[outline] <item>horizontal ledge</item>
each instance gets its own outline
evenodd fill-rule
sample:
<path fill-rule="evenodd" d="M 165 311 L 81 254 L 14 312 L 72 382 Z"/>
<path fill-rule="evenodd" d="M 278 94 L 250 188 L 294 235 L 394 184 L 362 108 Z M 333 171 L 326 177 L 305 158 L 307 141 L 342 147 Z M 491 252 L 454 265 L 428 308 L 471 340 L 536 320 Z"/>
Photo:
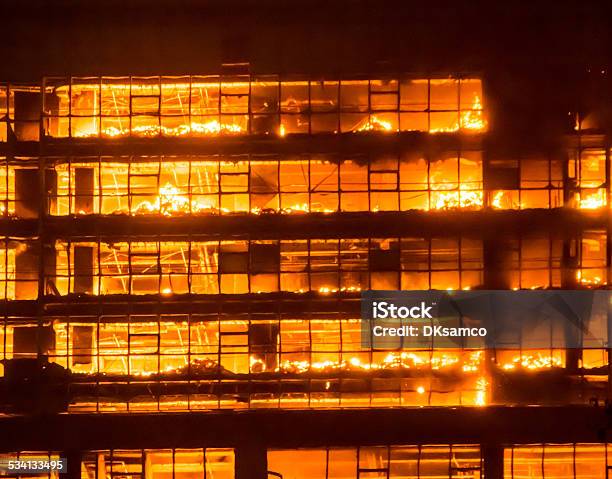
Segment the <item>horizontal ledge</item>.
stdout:
<path fill-rule="evenodd" d="M 556 238 L 569 238 L 586 229 L 608 227 L 612 220 L 609 210 L 591 211 L 558 208 L 554 209 L 465 211 L 461 210 L 431 211 L 315 213 L 297 214 L 245 214 L 201 216 L 187 215 L 174 217 L 152 216 L 131 216 L 127 215 L 46 217 L 41 220 L 4 218 L 0 220 L 0 235 L 22 237 L 36 236 L 40 230 L 47 239 L 60 238 L 124 238 L 131 237 L 176 240 L 201 239 L 273 239 L 389 237 L 407 235 L 419 237 L 443 237 L 459 235 L 478 238 L 499 238 L 501 233 L 508 235 L 541 232 Z"/>
<path fill-rule="evenodd" d="M 516 407 L 491 406 L 487 407 L 438 407 L 338 410 L 262 410 L 177 413 L 93 414 L 67 414 L 39 417 L 0 417 L 0 423 L 3 433 L 0 438 L 0 450 L 47 450 L 123 448 L 214 447 L 238 447 L 252 444 L 280 448 L 389 444 L 440 444 L 459 443 L 476 444 L 499 443 L 518 444 L 552 442 L 604 442 L 609 440 L 609 412 L 604 407 L 573 406 L 551 407 Z"/>
<path fill-rule="evenodd" d="M 360 314 L 360 294 L 351 292 L 325 293 L 310 292 L 304 293 L 279 292 L 274 293 L 225 294 L 211 295 L 107 295 L 97 296 L 89 295 L 47 296 L 39 300 L 0 301 L 0 315 L 10 316 L 9 320 L 19 321 L 19 318 L 73 315 L 91 315 L 96 317 L 101 315 L 122 316 L 129 314 L 199 314 L 204 315 L 249 313 L 253 315 L 262 314 L 290 314 L 294 317 L 308 318 L 311 313 L 328 313 L 335 318 L 357 318 Z M 114 321 L 108 317 L 109 323 Z"/>

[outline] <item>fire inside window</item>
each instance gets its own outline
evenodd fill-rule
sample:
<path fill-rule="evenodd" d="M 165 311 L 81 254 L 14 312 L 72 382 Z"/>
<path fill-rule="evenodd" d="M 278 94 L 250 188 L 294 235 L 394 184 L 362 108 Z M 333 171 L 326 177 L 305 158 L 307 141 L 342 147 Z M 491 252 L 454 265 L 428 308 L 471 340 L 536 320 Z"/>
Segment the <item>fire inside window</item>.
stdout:
<path fill-rule="evenodd" d="M 364 477 L 384 477 L 389 479 L 412 478 L 433 479 L 460 478 L 477 479 L 483 477 L 484 467 L 481 450 L 477 445 L 449 445 L 387 446 L 307 449 L 293 450 L 268 450 L 268 472 L 273 477 L 289 477 L 293 479 L 329 478 L 358 479 Z M 504 447 L 503 478 L 508 479 L 530 478 L 535 479 L 558 479 L 595 478 L 605 477 L 612 464 L 609 444 L 598 443 L 594 444 L 547 444 L 521 445 Z"/>
<path fill-rule="evenodd" d="M 191 478 L 233 479 L 235 475 L 235 455 L 233 449 L 213 448 L 204 449 L 150 449 L 138 450 L 122 449 L 91 451 L 86 451 L 82 457 L 81 466 L 81 479 L 103 479 L 117 476 L 134 478 L 163 479 L 168 477 Z"/>
<path fill-rule="evenodd" d="M 43 87 L 45 94 L 45 135 L 57 138 L 92 138 L 205 136 L 250 134 L 283 136 L 293 134 L 314 133 L 423 131 L 432 133 L 461 131 L 482 133 L 487 127 L 483 106 L 482 85 L 480 79 L 422 79 L 396 78 L 361 80 L 280 80 L 275 76 L 249 78 L 209 76 L 199 77 L 47 78 Z"/>
<path fill-rule="evenodd" d="M 220 158 L 214 157 L 160 158 L 153 162 L 150 158 L 80 158 L 57 163 L 52 172 L 54 181 L 49 189 L 49 213 L 53 215 L 84 214 L 117 214 L 174 216 L 188 214 L 277 213 L 331 213 L 341 211 L 384 211 L 444 209 L 480 209 L 483 205 L 482 159 L 479 151 L 447 151 L 430 159 L 420 158 L 405 162 L 396 157 L 341 159 L 332 155 L 298 155 L 292 159 L 260 155 L 249 158 L 242 156 Z"/>
<path fill-rule="evenodd" d="M 292 240 L 140 241 L 57 242 L 54 253 L 47 250 L 46 287 L 45 294 L 60 295 L 79 293 L 99 295 L 114 294 L 230 294 L 286 291 L 298 293 L 317 291 L 321 293 L 356 292 L 367 289 L 470 289 L 484 285 L 483 242 L 469 237 L 457 238 L 364 238 Z M 531 235 L 508 241 L 508 251 L 496 259 L 508 267 L 502 278 L 508 289 L 560 287 L 562 283 L 562 258 L 563 240 Z M 606 284 L 606 233 L 586 230 L 575 246 L 580 250 L 572 280 L 587 287 Z M 17 280 L 37 279 L 37 250 L 24 250 L 16 258 L 23 258 L 23 271 L 17 268 Z M 11 257 L 7 256 L 6 268 L 12 268 Z M 8 273 L 7 282 L 14 278 Z M 28 270 L 27 257 L 32 264 Z"/>
<path fill-rule="evenodd" d="M 505 351 L 446 349 L 379 351 L 361 347 L 358 314 L 333 307 L 292 313 L 202 312 L 127 314 L 125 305 L 193 305 L 220 294 L 245 294 L 262 301 L 275 295 L 301 301 L 349 301 L 366 289 L 469 289 L 495 285 L 501 289 L 601 287 L 608 284 L 608 233 L 604 226 L 589 226 L 566 236 L 557 232 L 511 232 L 496 240 L 454 232 L 392 235 L 367 232 L 342 236 L 332 232 L 260 239 L 255 235 L 146 235 L 137 229 L 116 236 L 111 232 L 45 234 L 67 219 L 74 225 L 140 215 L 170 224 L 166 217 L 192 215 L 234 215 L 297 214 L 319 219 L 333 213 L 380 213 L 354 216 L 378 218 L 390 212 L 430 211 L 439 217 L 486 215 L 492 210 L 581 209 L 595 218 L 608 205 L 609 153 L 599 142 L 571 145 L 560 155 L 527 152 L 515 158 L 498 158 L 484 147 L 489 123 L 480 79 L 315 80 L 214 77 L 88 78 L 48 79 L 40 86 L 0 85 L 0 213 L 21 229 L 35 223 L 44 234 L 5 235 L 0 242 L 0 298 L 49 307 L 42 315 L 26 305 L 18 317 L 6 314 L 0 323 L 0 359 L 44 360 L 70 374 L 70 395 L 65 409 L 76 412 L 170 411 L 255 408 L 332 408 L 512 404 L 580 404 L 606 395 L 607 352 L 586 340 L 573 352 L 564 348 L 566 337 L 544 328 L 536 333 L 551 340 L 548 348 L 534 349 L 520 337 Z M 156 451 L 99 451 L 92 453 L 88 478 L 100 473 L 102 463 L 154 461 Z M 287 146 L 276 153 L 217 153 L 215 144 L 257 143 Z M 466 446 L 467 469 L 440 471 L 439 477 L 475 474 L 480 451 Z M 398 142 L 398 148 L 335 148 L 347 138 L 382 145 L 387 137 Z M 406 452 L 387 448 L 369 456 L 389 478 L 394 473 L 384 458 Z M 463 446 L 444 447 L 435 453 L 455 461 Z M 34 150 L 15 145 L 39 140 L 40 156 L 18 156 Z M 606 324 L 590 324 L 589 328 L 605 344 Z M 425 468 L 428 452 L 419 447 L 411 452 Z M 322 143 L 316 154 L 299 145 L 302 140 Z M 98 311 L 106 301 L 118 307 L 112 315 Z M 188 154 L 176 153 L 176 145 L 196 147 Z M 327 467 L 335 467 L 329 450 L 323 452 Z M 534 379 L 547 387 L 532 388 Z"/>
<path fill-rule="evenodd" d="M 268 450 L 267 455 L 269 476 L 297 479 L 320 478 L 330 478 L 357 479 L 366 477 L 394 479 L 407 478 L 437 479 L 455 478 L 478 479 L 482 477 L 484 472 L 479 445 L 447 445 L 405 446 L 382 446 L 288 450 Z"/>
<path fill-rule="evenodd" d="M 233 479 L 235 475 L 235 457 L 233 449 L 216 448 L 196 449 L 186 449 L 120 449 L 84 451 L 81 459 L 80 470 L 82 479 L 105 479 L 109 477 L 121 477 L 159 479 L 163 479 L 169 476 L 180 478 L 192 478 Z M 0 459 L 5 465 L 10 461 L 19 461 L 25 463 L 29 461 L 63 461 L 66 465 L 69 461 L 64 454 L 57 452 L 24 451 L 24 452 L 1 454 Z M 63 476 L 57 470 L 46 473 L 37 472 L 34 476 L 50 479 L 57 479 Z M 23 478 L 28 476 L 14 474 L 13 477 Z"/>
<path fill-rule="evenodd" d="M 371 157 L 356 155 L 351 159 L 330 155 L 300 155 L 291 158 L 270 156 L 186 157 L 137 157 L 49 158 L 44 175 L 46 195 L 40 195 L 38 159 L 20 158 L 8 161 L 4 157 L 0 172 L 0 214 L 31 219 L 38 216 L 42 199 L 46 201 L 48 214 L 54 216 L 75 215 L 159 215 L 166 216 L 250 213 L 278 213 L 289 214 L 380 211 L 514 209 L 573 207 L 588 210 L 601 208 L 607 204 L 605 151 L 600 149 L 583 150 L 568 166 L 570 175 L 564 182 L 561 161 L 530 158 L 514 162 L 491 162 L 484 172 L 481 150 L 446 151 L 435 155 L 407 153 L 396 156 Z"/>
<path fill-rule="evenodd" d="M 356 292 L 367 289 L 471 289 L 481 287 L 484 280 L 484 245 L 482 240 L 468 238 L 407 238 L 355 238 L 335 239 L 184 241 L 143 240 L 57 241 L 54 248 L 44 248 L 44 290 L 41 295 L 65 295 L 73 293 L 100 295 L 125 294 L 220 294 L 259 293 L 283 291 L 298 293 L 316 291 L 321 293 Z M 496 256 L 495 260 L 505 265 L 502 283 L 512 289 L 560 287 L 564 284 L 562 261 L 563 240 L 540 234 L 508 239 L 504 257 Z M 5 299 L 35 299 L 39 296 L 40 244 L 36 239 L 5 238 L 0 241 L 0 296 Z M 570 271 L 570 280 L 579 285 L 594 287 L 607 284 L 606 232 L 598 230 L 588 230 L 570 244 L 577 262 Z"/>
<path fill-rule="evenodd" d="M 361 344 L 361 321 L 354 315 L 335 319 L 336 313 L 320 313 L 314 318 L 307 315 L 291 314 L 194 314 L 76 316 L 47 318 L 39 325 L 27 318 L 0 323 L 0 358 L 36 358 L 40 354 L 71 372 L 71 394 L 69 410 L 75 412 L 161 411 L 259 407 L 278 408 L 370 407 L 509 404 L 563 402 L 574 404 L 604 394 L 607 375 L 606 351 L 599 346 L 606 336 L 605 318 L 597 318 L 585 327 L 599 338 L 585 338 L 579 356 L 563 348 L 562 331 L 553 331 L 545 321 L 526 338 L 538 337 L 549 348 L 531 349 L 520 331 L 511 341 L 514 347 L 486 353 L 483 349 L 439 349 L 434 341 L 429 349 L 374 350 Z M 105 385 L 113 384 L 113 393 L 104 394 Z M 546 388 L 531 388 L 534 378 Z M 166 393 L 161 384 L 172 388 Z M 200 385 L 194 390 L 192 381 Z"/>
<path fill-rule="evenodd" d="M 39 158 L 4 158 L 0 174 L 0 214 L 25 218 L 37 216 L 43 199 L 49 215 L 98 214 L 160 215 L 258 213 L 280 213 L 484 209 L 578 208 L 595 210 L 607 205 L 606 151 L 601 148 L 577 146 L 569 149 L 569 160 L 526 155 L 522 158 L 490 158 L 483 164 L 480 135 L 467 135 L 476 142 L 452 152 L 410 151 L 387 156 L 341 155 L 256 155 L 213 157 L 45 157 L 44 194 L 37 193 Z M 231 135 L 257 135 L 287 136 L 303 134 L 369 132 L 376 135 L 392 132 L 459 133 L 487 133 L 482 81 L 476 78 L 329 80 L 281 79 L 276 76 L 252 77 L 193 76 L 189 77 L 130 77 L 46 78 L 42 86 L 0 85 L 0 143 L 12 137 L 25 141 L 39 140 L 41 92 L 43 107 L 43 129 L 47 140 L 72 138 L 76 141 L 92 138 L 117 139 L 130 136 L 150 138 Z"/>
<path fill-rule="evenodd" d="M 480 446 L 475 444 L 429 444 L 425 445 L 390 445 L 286 449 L 267 449 L 266 458 L 268 476 L 296 479 L 359 479 L 365 477 L 440 479 L 464 478 L 477 479 L 484 477 L 486 459 Z M 118 475 L 140 478 L 163 479 L 170 475 L 181 478 L 196 477 L 219 479 L 230 479 L 234 477 L 236 465 L 235 453 L 233 449 L 208 448 L 204 449 L 120 449 L 83 451 L 80 467 L 82 479 L 97 479 Z M 605 477 L 605 471 L 612 467 L 609 443 L 550 444 L 506 445 L 502 448 L 503 456 L 503 478 L 508 479 L 532 478 L 537 479 L 568 479 Z M 25 461 L 39 459 L 57 460 L 62 456 L 56 452 L 33 452 L 5 453 L 3 459 Z M 56 473 L 50 473 L 49 478 L 61 477 Z"/>

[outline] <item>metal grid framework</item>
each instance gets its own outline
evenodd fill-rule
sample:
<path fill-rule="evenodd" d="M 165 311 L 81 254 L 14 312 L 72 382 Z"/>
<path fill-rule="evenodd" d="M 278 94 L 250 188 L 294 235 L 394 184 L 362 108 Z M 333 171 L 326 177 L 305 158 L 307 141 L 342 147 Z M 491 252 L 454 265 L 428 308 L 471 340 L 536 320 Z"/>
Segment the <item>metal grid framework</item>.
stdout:
<path fill-rule="evenodd" d="M 52 248 L 44 247 L 44 261 L 40 261 L 41 243 L 35 239 L 2 237 L 0 243 L 0 294 L 3 299 L 35 299 L 49 295 L 61 296 L 74 293 L 98 295 L 128 294 L 143 295 L 268 293 L 281 291 L 299 293 L 313 291 L 321 293 L 356 292 L 368 289 L 468 289 L 486 286 L 487 267 L 485 260 L 489 246 L 481 240 L 463 236 L 428 238 L 402 237 L 378 238 L 320 238 L 284 240 L 210 240 L 191 236 L 189 240 L 143 237 L 123 240 L 108 239 L 58 240 Z M 504 283 L 508 288 L 599 287 L 607 284 L 608 252 L 606 231 L 587 230 L 570 242 L 544 234 L 533 234 L 506 239 L 504 258 Z"/>
<path fill-rule="evenodd" d="M 60 243 L 56 245 L 57 257 L 55 274 L 51 279 L 60 294 L 79 292 L 98 294 L 158 294 L 187 293 L 206 294 L 229 293 L 254 293 L 284 291 L 297 292 L 317 291 L 323 293 L 369 289 L 399 288 L 401 272 L 404 276 L 404 287 L 416 288 L 415 279 L 420 278 L 418 285 L 430 283 L 439 287 L 459 289 L 482 284 L 482 241 L 456 237 L 431 239 L 397 238 L 354 238 L 330 239 L 185 241 L 137 241 L 111 242 L 100 239 L 96 242 L 80 242 Z"/>
<path fill-rule="evenodd" d="M 495 458 L 482 452 L 481 446 L 466 444 L 429 444 L 425 445 L 410 445 L 331 447 L 296 449 L 268 449 L 266 456 L 268 477 L 280 477 L 296 479 L 361 479 L 373 477 L 389 479 L 398 479 L 406 477 L 423 479 L 446 478 L 450 479 L 458 477 L 476 479 L 483 477 L 488 461 Z M 165 479 L 169 477 L 209 479 L 233 479 L 237 461 L 234 450 L 229 448 L 207 448 L 175 449 L 111 449 L 80 452 L 81 462 L 81 478 L 96 479 L 119 476 L 131 479 Z M 608 477 L 612 466 L 611 447 L 606 443 L 557 443 L 505 445 L 500 451 L 503 456 L 503 479 L 596 479 Z M 63 454 L 56 452 L 23 452 L 2 454 L 4 459 L 17 459 L 42 458 L 57 459 Z M 57 473 L 37 475 L 50 479 L 60 477 Z M 25 475 L 12 475 L 18 479 L 29 477 Z"/>
<path fill-rule="evenodd" d="M 40 266 L 38 262 L 39 254 L 38 246 L 39 242 L 34 238 L 0 237 L 0 299 L 5 299 L 32 300 L 37 299 L 39 286 L 40 272 Z"/>
<path fill-rule="evenodd" d="M 277 76 L 256 77 L 248 75 L 228 75 L 230 76 L 45 78 L 42 89 L 45 93 L 45 135 L 58 138 L 123 137 L 127 136 L 156 137 L 206 136 L 223 134 L 274 135 L 379 131 L 422 131 L 427 132 L 486 131 L 481 80 L 473 78 L 418 79 L 405 76 L 373 79 L 281 79 Z"/>
<path fill-rule="evenodd" d="M 586 325 L 592 336 L 581 340 L 584 349 L 568 352 L 564 347 L 564 333 L 542 323 L 537 333 L 538 344 L 550 344 L 543 349 L 531 349 L 535 335 L 531 331 L 526 342 L 520 333 L 508 349 L 498 350 L 438 348 L 434 340 L 428 349 L 376 350 L 362 344 L 360 319 L 349 314 L 314 312 L 308 314 L 238 313 L 212 313 L 206 314 L 143 315 L 90 317 L 80 316 L 47 318 L 37 326 L 31 318 L 5 320 L 0 329 L 0 359 L 36 358 L 40 355 L 72 371 L 70 391 L 70 412 L 171 411 L 260 408 L 334 408 L 508 404 L 561 402 L 575 405 L 606 396 L 607 376 L 607 353 L 601 347 L 608 336 L 604 318 Z M 560 380 L 565 385 L 551 396 L 547 388 L 535 393 L 523 390 L 534 378 L 555 388 Z"/>
<path fill-rule="evenodd" d="M 587 444 L 540 444 L 513 446 L 504 449 L 504 479 L 530 478 L 539 479 L 575 479 L 608 478 L 612 469 L 612 450 L 609 444 Z"/>
<path fill-rule="evenodd" d="M 321 293 L 354 292 L 369 289 L 469 289 L 483 286 L 486 269 L 484 261 L 485 247 L 482 240 L 466 236 L 432 238 L 397 237 L 385 238 L 321 238 L 282 240 L 158 241 L 148 239 L 125 241 L 106 240 L 58 242 L 56 248 L 55 272 L 48 276 L 47 291 L 63 295 L 74 292 L 100 295 L 111 294 L 219 294 L 259 293 L 280 291 L 297 292 L 317 291 Z M 569 269 L 563 262 L 572 261 L 572 285 L 599 286 L 607 284 L 607 234 L 600 230 L 588 230 L 569 245 L 573 257 L 563 260 L 564 241 L 544 234 L 521 236 L 507 240 L 504 277 L 509 288 L 542 288 L 563 286 L 562 274 Z"/>
<path fill-rule="evenodd" d="M 166 479 L 170 478 L 181 479 L 234 479 L 235 465 L 234 449 L 222 448 L 196 449 L 117 449 L 93 451 L 87 451 L 82 455 L 81 466 L 81 479 L 105 479 L 109 477 L 122 477 L 128 479 Z"/>
<path fill-rule="evenodd" d="M 606 150 L 599 148 L 571 149 L 572 158 L 567 165 L 569 176 L 563 179 L 564 161 L 548 158 L 528 158 L 503 162 L 491 161 L 484 167 L 480 150 L 448 150 L 434 155 L 424 152 L 378 155 L 340 155 L 336 154 L 290 155 L 134 156 L 46 158 L 45 184 L 47 211 L 48 215 L 161 215 L 166 216 L 249 213 L 320 213 L 373 211 L 519 209 L 571 207 L 586 210 L 596 210 L 607 205 L 608 188 Z M 36 217 L 41 196 L 36 171 L 39 167 L 39 158 L 18 158 L 12 159 L 0 158 L 0 213 L 5 216 Z"/>
<path fill-rule="evenodd" d="M 0 82 L 0 146 L 4 146 L 4 144 L 22 140 L 27 141 L 38 141 L 40 136 L 42 99 L 41 101 L 41 84 L 29 83 L 9 84 Z"/>
<path fill-rule="evenodd" d="M 381 157 L 358 155 L 351 159 L 332 154 L 302 155 L 258 155 L 195 157 L 160 157 L 78 158 L 58 159 L 54 169 L 57 179 L 56 193 L 49 198 L 51 215 L 82 214 L 162 214 L 166 216 L 181 214 L 211 214 L 279 212 L 292 213 L 351 211 L 393 211 L 465 208 L 481 209 L 483 204 L 482 161 L 480 151 L 451 151 L 431 157 L 424 153 L 412 159 L 407 155 L 388 155 Z"/>
<path fill-rule="evenodd" d="M 432 479 L 457 478 L 480 479 L 483 475 L 484 469 L 479 445 L 456 445 L 397 446 L 383 446 L 340 448 L 284 450 L 268 450 L 268 476 L 298 479 L 354 479 L 377 478 L 394 479 L 407 478 Z"/>
<path fill-rule="evenodd" d="M 572 352 L 555 343 L 545 350 L 528 350 L 521 341 L 509 351 L 414 351 L 381 352 L 359 347 L 355 316 L 334 308 L 320 315 L 305 310 L 281 315 L 278 298 L 354 298 L 364 289 L 424 289 L 602 287 L 608 284 L 609 236 L 603 209 L 608 203 L 610 169 L 609 146 L 602 137 L 588 139 L 580 134 L 565 151 L 499 160 L 487 149 L 483 134 L 488 130 L 480 79 L 402 78 L 337 80 L 260 78 L 232 75 L 211 77 L 93 78 L 45 79 L 43 85 L 5 88 L 5 106 L 0 102 L 0 126 L 5 123 L 0 173 L 0 212 L 5 218 L 0 273 L 5 299 L 32 299 L 20 313 L 8 301 L 1 326 L 3 359 L 44 358 L 71 370 L 70 412 L 140 412 L 262 408 L 327 408 L 512 404 L 582 403 L 607 397 L 607 353 L 588 344 Z M 480 232 L 468 237 L 464 227 L 436 233 L 401 227 L 392 236 L 371 231 L 321 231 L 320 239 L 307 231 L 249 235 L 246 224 L 264 219 L 210 218 L 205 222 L 236 222 L 231 237 L 222 232 L 196 234 L 177 219 L 177 230 L 140 230 L 135 215 L 148 215 L 161 225 L 167 216 L 284 213 L 391 212 L 470 209 L 482 212 L 453 214 L 485 216 L 489 209 L 594 209 L 591 220 L 570 232 L 506 231 L 503 238 Z M 209 316 L 171 309 L 181 301 L 193 312 L 198 299 L 214 298 L 225 305 L 225 294 L 265 297 L 269 293 L 268 315 L 220 310 Z M 124 215 L 119 234 L 99 230 L 110 218 L 86 218 L 97 215 Z M 130 315 L 139 304 L 174 314 Z M 116 306 L 115 315 L 87 311 L 87 305 L 101 310 L 105 302 Z M 167 141 L 171 138 L 235 136 L 231 139 Z M 597 325 L 598 337 L 607 338 L 607 326 Z M 32 238 L 16 238 L 15 231 L 30 231 Z M 532 394 L 534 378 L 546 387 Z M 327 217 L 314 214 L 308 222 Z M 566 388 L 555 390 L 560 378 Z M 425 134 L 390 134 L 411 131 Z"/>

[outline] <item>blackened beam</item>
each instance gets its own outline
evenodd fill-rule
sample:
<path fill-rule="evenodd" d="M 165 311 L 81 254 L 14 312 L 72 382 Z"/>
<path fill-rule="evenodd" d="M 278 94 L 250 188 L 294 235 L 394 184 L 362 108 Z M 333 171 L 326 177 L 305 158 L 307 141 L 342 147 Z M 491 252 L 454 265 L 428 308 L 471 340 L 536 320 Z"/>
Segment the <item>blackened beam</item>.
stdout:
<path fill-rule="evenodd" d="M 113 322 L 112 316 L 150 314 L 193 314 L 216 316 L 220 314 L 249 314 L 256 319 L 260 313 L 262 319 L 269 319 L 270 314 L 286 315 L 294 318 L 309 318 L 323 315 L 340 319 L 352 319 L 360 317 L 360 294 L 347 292 L 332 293 L 328 294 L 315 292 L 301 293 L 281 292 L 277 293 L 204 295 L 108 295 L 102 296 L 70 295 L 62 297 L 49 296 L 30 301 L 0 301 L 0 315 L 14 318 L 35 317 L 38 310 L 43 311 L 44 316 L 55 317 L 68 315 L 75 316 L 109 316 L 105 321 Z M 125 321 L 120 318 L 114 318 L 118 321 Z M 134 321 L 138 320 L 136 315 Z"/>
<path fill-rule="evenodd" d="M 312 153 L 364 155 L 396 154 L 405 151 L 417 151 L 434 155 L 443 151 L 456 150 L 482 150 L 484 134 L 480 135 L 455 133 L 445 133 L 433 135 L 425 132 L 401 132 L 397 133 L 363 132 L 364 133 L 322 134 L 313 135 L 298 134 L 281 137 L 265 135 L 253 136 L 225 136 L 205 138 L 156 138 L 64 139 L 44 138 L 41 143 L 41 151 L 44 156 L 77 156 L 170 155 L 224 155 L 259 154 L 307 154 Z M 31 147 L 24 145 L 24 153 L 30 151 Z M 18 153 L 22 147 L 17 144 L 14 148 Z"/>
<path fill-rule="evenodd" d="M 530 234 L 540 232 L 557 239 L 572 239 L 580 232 L 591 229 L 605 229 L 608 224 L 607 211 L 591 212 L 561 208 L 514 211 L 428 211 L 341 213 L 280 214 L 185 216 L 180 217 L 112 215 L 104 216 L 47 217 L 43 220 L 45 237 L 49 240 L 58 239 L 122 239 L 134 237 L 145 241 L 147 236 L 159 240 L 185 240 L 187 235 L 192 240 L 250 239 L 344 238 L 409 236 L 426 238 L 463 235 L 478 238 L 497 238 L 501 235 Z M 36 220 L 0 219 L 0 235 L 22 237 L 36 236 L 38 224 Z"/>
<path fill-rule="evenodd" d="M 0 451 L 77 449 L 86 450 L 113 448 L 139 449 L 147 448 L 239 447 L 250 444 L 281 448 L 399 444 L 440 444 L 457 443 L 480 444 L 510 444 L 582 442 L 609 442 L 610 413 L 606 408 L 581 406 L 545 407 L 492 407 L 421 408 L 350 410 L 295 410 L 219 411 L 202 413 L 112 414 L 67 414 L 44 416 L 16 416 L 0 418 Z"/>
<path fill-rule="evenodd" d="M 221 401 L 233 401 L 246 406 L 253 396 L 276 398 L 268 400 L 273 407 L 285 395 L 294 395 L 345 394 L 375 394 L 381 390 L 377 385 L 383 380 L 400 388 L 400 380 L 423 379 L 424 371 L 416 369 L 381 369 L 374 372 L 345 369 L 334 369 L 302 373 L 276 372 L 249 374 L 236 374 L 215 364 L 201 364 L 193 362 L 178 369 L 173 373 L 166 372 L 145 377 L 103 373 L 94 375 L 75 374 L 70 377 L 69 397 L 71 404 L 79 405 L 84 397 L 86 402 L 94 398 L 114 398 L 123 403 L 144 398 L 157 402 L 165 396 L 178 396 L 183 397 L 201 395 Z M 583 370 L 577 376 L 562 369 L 551 371 L 530 371 L 530 375 L 518 373 L 512 378 L 504 371 L 493 369 L 490 380 L 498 388 L 499 404 L 553 404 L 547 397 L 535 398 L 539 389 L 549 395 L 554 391 L 555 397 L 554 404 L 567 404 L 578 403 L 578 397 L 593 397 L 594 402 L 605 394 L 605 388 L 600 380 L 585 384 L 584 375 L 588 374 L 592 378 L 605 379 L 605 373 L 600 369 L 596 375 L 590 370 Z M 443 385 L 439 390 L 434 385 L 431 392 L 442 394 L 450 389 L 459 391 L 466 380 L 456 369 L 435 371 L 435 381 Z"/>

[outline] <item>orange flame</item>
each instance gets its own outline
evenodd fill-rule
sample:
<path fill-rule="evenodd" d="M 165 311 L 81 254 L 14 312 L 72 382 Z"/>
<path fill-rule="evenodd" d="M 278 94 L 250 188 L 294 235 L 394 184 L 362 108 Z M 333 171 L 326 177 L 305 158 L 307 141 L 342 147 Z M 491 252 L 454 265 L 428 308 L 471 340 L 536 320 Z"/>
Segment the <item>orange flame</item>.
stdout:
<path fill-rule="evenodd" d="M 595 193 L 587 195 L 580 195 L 579 208 L 582 209 L 597 209 L 606 206 L 606 195 L 604 189 L 600 189 Z"/>
<path fill-rule="evenodd" d="M 470 110 L 462 112 L 458 121 L 453 126 L 445 128 L 437 128 L 428 130 L 431 133 L 449 133 L 456 132 L 460 130 L 466 130 L 476 132 L 484 131 L 487 127 L 487 123 L 485 119 L 481 101 L 479 96 L 475 94 L 471 109 Z"/>
<path fill-rule="evenodd" d="M 151 137 L 155 137 L 161 135 L 178 137 L 187 136 L 193 133 L 200 135 L 217 135 L 221 133 L 243 133 L 243 128 L 237 124 L 222 124 L 217 120 L 212 120 L 205 123 L 197 122 L 193 122 L 175 127 L 169 127 L 157 125 L 153 125 L 126 127 L 122 127 L 118 128 L 113 126 L 102 129 L 101 135 L 105 137 L 109 137 L 113 138 L 127 136 L 132 132 L 138 136 Z M 83 130 L 74 134 L 75 137 L 88 137 L 97 136 L 97 131 L 91 130 Z"/>

